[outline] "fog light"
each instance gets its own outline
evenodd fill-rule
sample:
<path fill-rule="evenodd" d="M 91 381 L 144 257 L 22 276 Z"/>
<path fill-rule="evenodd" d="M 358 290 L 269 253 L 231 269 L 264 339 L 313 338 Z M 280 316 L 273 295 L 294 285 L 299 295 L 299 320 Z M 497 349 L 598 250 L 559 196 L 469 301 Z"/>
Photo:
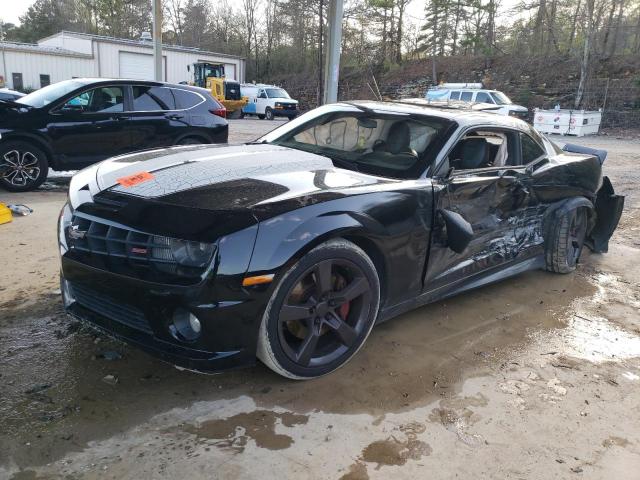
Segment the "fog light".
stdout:
<path fill-rule="evenodd" d="M 192 313 L 182 308 L 178 308 L 173 312 L 172 325 L 169 326 L 172 333 L 177 339 L 184 341 L 195 341 L 200 336 L 201 330 L 201 324 L 198 318 Z"/>

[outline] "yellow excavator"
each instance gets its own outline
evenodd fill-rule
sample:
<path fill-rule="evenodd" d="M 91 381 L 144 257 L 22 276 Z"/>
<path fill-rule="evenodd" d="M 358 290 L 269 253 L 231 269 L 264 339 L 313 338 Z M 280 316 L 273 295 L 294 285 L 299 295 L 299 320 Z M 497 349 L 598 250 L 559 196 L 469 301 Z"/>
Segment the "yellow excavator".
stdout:
<path fill-rule="evenodd" d="M 200 62 L 193 64 L 193 85 L 210 90 L 214 98 L 224 105 L 227 111 L 227 118 L 237 118 L 241 116 L 242 109 L 248 102 L 248 97 L 241 97 L 240 83 L 236 81 L 226 79 L 224 65 Z"/>

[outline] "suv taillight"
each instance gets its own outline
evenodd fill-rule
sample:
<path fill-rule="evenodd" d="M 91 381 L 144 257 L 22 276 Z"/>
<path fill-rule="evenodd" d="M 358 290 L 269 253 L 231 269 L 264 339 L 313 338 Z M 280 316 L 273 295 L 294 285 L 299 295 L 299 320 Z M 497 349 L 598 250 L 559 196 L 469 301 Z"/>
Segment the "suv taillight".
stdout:
<path fill-rule="evenodd" d="M 221 108 L 211 109 L 208 111 L 213 114 L 226 119 L 226 116 L 227 112 L 225 107 L 223 106 L 219 107 Z"/>

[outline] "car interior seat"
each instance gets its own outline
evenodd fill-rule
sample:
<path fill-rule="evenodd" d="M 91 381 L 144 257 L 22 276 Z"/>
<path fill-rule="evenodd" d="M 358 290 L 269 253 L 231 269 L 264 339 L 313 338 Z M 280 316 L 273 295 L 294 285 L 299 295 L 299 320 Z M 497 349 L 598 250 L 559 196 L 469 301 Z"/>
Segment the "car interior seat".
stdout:
<path fill-rule="evenodd" d="M 455 149 L 454 162 L 454 167 L 462 169 L 472 169 L 481 168 L 487 166 L 488 160 L 488 155 L 489 151 L 486 139 L 481 137 L 470 137 L 462 140 Z"/>

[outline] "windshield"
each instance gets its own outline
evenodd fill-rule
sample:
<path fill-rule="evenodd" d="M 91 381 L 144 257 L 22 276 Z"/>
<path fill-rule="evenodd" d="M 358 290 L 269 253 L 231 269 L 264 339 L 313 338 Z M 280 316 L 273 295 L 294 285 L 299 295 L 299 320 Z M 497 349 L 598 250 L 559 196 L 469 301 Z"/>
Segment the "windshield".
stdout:
<path fill-rule="evenodd" d="M 439 151 L 448 136 L 450 121 L 440 118 L 417 115 L 368 111 L 361 112 L 345 111 L 331 112 L 312 119 L 270 141 L 270 143 L 315 153 L 331 158 L 338 167 L 394 178 L 418 178 Z"/>
<path fill-rule="evenodd" d="M 266 91 L 269 98 L 290 98 L 288 94 L 284 89 L 278 88 L 267 88 Z"/>
<path fill-rule="evenodd" d="M 76 89 L 86 85 L 86 82 L 75 80 L 67 80 L 47 86 L 16 100 L 16 102 L 38 108 L 46 106 Z"/>
<path fill-rule="evenodd" d="M 505 94 L 499 91 L 492 91 L 491 94 L 495 101 L 497 105 L 509 105 L 513 103 Z"/>

